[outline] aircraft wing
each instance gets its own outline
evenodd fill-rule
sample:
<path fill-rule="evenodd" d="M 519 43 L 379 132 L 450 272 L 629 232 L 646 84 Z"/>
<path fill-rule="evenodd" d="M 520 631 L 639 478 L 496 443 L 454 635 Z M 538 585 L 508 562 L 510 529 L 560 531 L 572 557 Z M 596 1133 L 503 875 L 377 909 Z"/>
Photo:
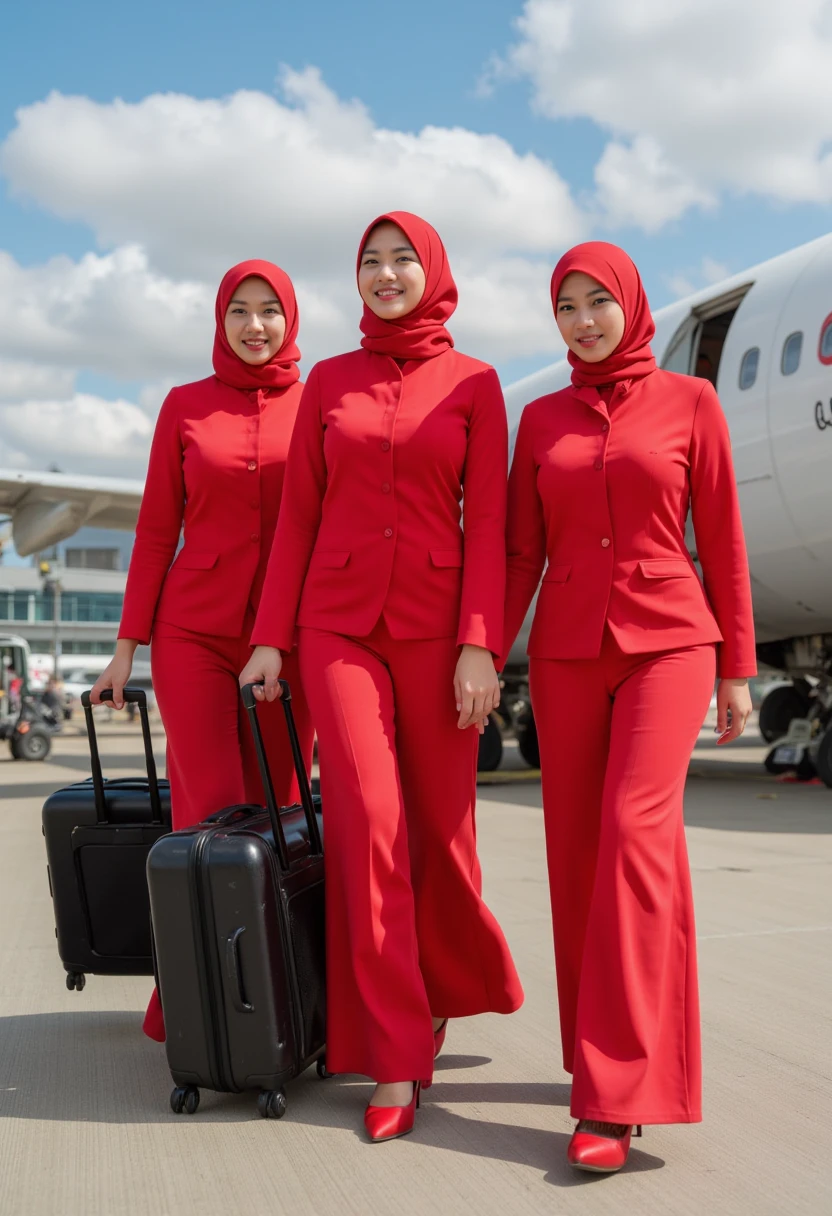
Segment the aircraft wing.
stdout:
<path fill-rule="evenodd" d="M 0 469 L 0 514 L 11 519 L 13 540 L 19 555 L 26 556 L 44 550 L 74 534 L 79 528 L 86 525 L 129 531 L 134 531 L 144 486 L 142 481 L 100 477 L 84 477 L 55 473 L 42 473 Z"/>

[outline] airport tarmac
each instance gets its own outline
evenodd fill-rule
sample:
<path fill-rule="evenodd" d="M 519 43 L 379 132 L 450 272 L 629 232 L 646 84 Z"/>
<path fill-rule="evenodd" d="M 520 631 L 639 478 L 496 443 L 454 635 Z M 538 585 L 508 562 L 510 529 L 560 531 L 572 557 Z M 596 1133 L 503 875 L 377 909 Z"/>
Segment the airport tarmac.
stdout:
<path fill-rule="evenodd" d="M 55 945 L 39 811 L 46 794 L 89 773 L 85 740 L 73 724 L 44 764 L 15 763 L 0 751 L 0 1157 L 0 1212 L 5 1216 L 171 1216 L 175 1213 L 322 1216 L 606 1214 L 638 1213 L 642 1216 L 791 1216 L 832 1211 L 832 1110 L 830 1106 L 830 945 L 832 941 L 832 791 L 820 786 L 776 783 L 760 769 L 764 749 L 752 733 L 736 750 L 716 753 L 712 731 L 704 730 L 691 766 L 685 810 L 697 903 L 705 1063 L 705 1122 L 699 1126 L 647 1127 L 625 1172 L 609 1179 L 575 1173 L 564 1162 L 570 1130 L 568 1077 L 560 1068 L 539 781 L 527 778 L 510 754 L 508 779 L 480 788 L 479 837 L 487 899 L 506 929 L 526 990 L 526 1005 L 510 1019 L 493 1016 L 453 1023 L 412 1136 L 384 1145 L 369 1145 L 362 1135 L 362 1112 L 371 1087 L 359 1077 L 319 1080 L 313 1069 L 288 1088 L 289 1112 L 280 1122 L 259 1119 L 253 1097 L 204 1093 L 196 1116 L 174 1115 L 167 1104 L 171 1085 L 163 1048 L 143 1038 L 140 1026 L 149 980 L 90 977 L 83 993 L 67 992 Z M 107 773 L 124 776 L 140 770 L 139 724 L 103 723 L 100 743 Z M 156 737 L 161 764 L 165 741 Z"/>

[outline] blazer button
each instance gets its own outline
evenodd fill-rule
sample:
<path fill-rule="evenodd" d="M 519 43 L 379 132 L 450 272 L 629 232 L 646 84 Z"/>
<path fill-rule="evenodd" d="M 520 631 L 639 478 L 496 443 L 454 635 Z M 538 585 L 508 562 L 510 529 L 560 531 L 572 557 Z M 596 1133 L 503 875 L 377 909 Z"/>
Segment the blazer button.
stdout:
<path fill-rule="evenodd" d="M 601 546 L 605 548 L 609 547 L 611 543 L 610 539 L 605 537 L 601 541 Z"/>
<path fill-rule="evenodd" d="M 603 470 L 603 460 L 596 460 L 594 467 L 597 470 Z"/>
<path fill-rule="evenodd" d="M 383 493 L 387 494 L 391 492 L 391 487 L 389 483 L 384 483 L 381 488 Z"/>
<path fill-rule="evenodd" d="M 251 536 L 251 541 L 255 543 L 259 541 L 260 537 L 258 533 L 252 533 Z"/>
<path fill-rule="evenodd" d="M 384 538 L 391 538 L 393 535 L 393 528 L 386 528 L 384 531 Z"/>
<path fill-rule="evenodd" d="M 257 465 L 256 461 L 249 461 L 247 465 L 248 471 L 254 471 L 257 469 Z"/>
<path fill-rule="evenodd" d="M 390 443 L 386 440 L 381 443 L 381 450 L 386 452 L 390 450 Z"/>
<path fill-rule="evenodd" d="M 602 432 L 607 432 L 609 429 L 609 423 L 604 423 L 601 428 Z"/>

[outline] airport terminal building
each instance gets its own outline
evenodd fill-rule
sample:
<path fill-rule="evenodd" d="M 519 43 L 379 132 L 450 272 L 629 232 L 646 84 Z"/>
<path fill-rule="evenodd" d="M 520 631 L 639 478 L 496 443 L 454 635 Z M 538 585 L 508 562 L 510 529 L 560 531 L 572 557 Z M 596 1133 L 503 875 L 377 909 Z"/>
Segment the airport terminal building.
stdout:
<path fill-rule="evenodd" d="M 41 560 L 59 560 L 61 589 L 58 632 L 62 654 L 106 655 L 113 654 L 122 608 L 126 576 L 133 540 L 132 534 L 86 527 L 48 553 L 38 555 L 25 565 L 0 564 L 0 633 L 12 633 L 24 636 L 33 653 L 52 653 L 55 635 L 55 601 L 53 592 L 39 570 Z"/>

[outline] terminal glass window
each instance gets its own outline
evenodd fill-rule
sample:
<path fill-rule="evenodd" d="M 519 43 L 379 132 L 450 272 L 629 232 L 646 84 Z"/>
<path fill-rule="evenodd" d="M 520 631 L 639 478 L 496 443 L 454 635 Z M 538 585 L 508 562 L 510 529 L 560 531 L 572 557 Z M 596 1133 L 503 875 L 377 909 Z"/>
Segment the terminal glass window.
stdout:
<path fill-rule="evenodd" d="M 741 363 L 739 379 L 739 386 L 741 390 L 749 390 L 756 382 L 759 365 L 760 353 L 760 348 L 754 347 L 747 351 L 744 355 Z"/>
<path fill-rule="evenodd" d="M 781 370 L 783 375 L 787 376 L 795 373 L 799 368 L 802 350 L 803 332 L 796 332 L 788 336 L 784 344 L 781 361 Z"/>
<path fill-rule="evenodd" d="M 67 568 L 74 568 L 117 571 L 121 569 L 121 551 L 116 548 L 93 547 L 87 548 L 69 548 L 65 549 L 65 561 Z"/>
<path fill-rule="evenodd" d="M 123 602 L 123 593 L 100 592 L 96 593 L 64 593 L 61 598 L 61 621 L 67 623 L 81 622 L 92 623 L 119 623 Z M 54 600 L 51 592 L 3 591 L 0 595 L 0 621 L 42 623 L 54 621 Z"/>
<path fill-rule="evenodd" d="M 9 622 L 26 622 L 35 619 L 35 607 L 34 603 L 35 593 L 27 591 L 1 591 L 0 596 L 0 621 Z"/>

